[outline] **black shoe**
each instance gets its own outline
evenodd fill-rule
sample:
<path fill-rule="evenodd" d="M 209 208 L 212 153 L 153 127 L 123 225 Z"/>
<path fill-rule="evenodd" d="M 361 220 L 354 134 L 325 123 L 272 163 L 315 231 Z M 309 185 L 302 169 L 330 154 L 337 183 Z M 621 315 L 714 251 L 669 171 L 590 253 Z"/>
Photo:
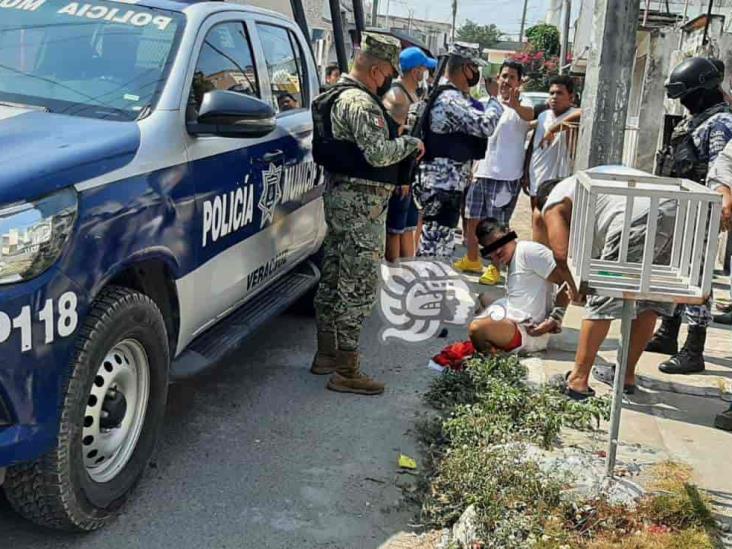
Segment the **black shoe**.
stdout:
<path fill-rule="evenodd" d="M 728 325 L 732 325 L 732 312 L 728 312 L 726 313 L 720 314 L 718 315 L 714 315 L 714 322 L 719 324 Z"/>
<path fill-rule="evenodd" d="M 681 324 L 681 316 L 674 316 L 670 317 L 663 317 L 661 326 L 647 345 L 645 349 L 648 352 L 670 355 L 673 356 L 678 354 L 678 336 Z"/>
<path fill-rule="evenodd" d="M 715 420 L 715 427 L 722 430 L 728 431 L 732 431 L 732 406 L 728 410 L 722 413 L 718 414 Z"/>
<path fill-rule="evenodd" d="M 659 366 L 660 371 L 667 374 L 690 374 L 702 372 L 705 368 L 703 354 L 706 337 L 706 327 L 690 326 L 689 329 L 687 339 L 681 351 L 670 359 Z"/>

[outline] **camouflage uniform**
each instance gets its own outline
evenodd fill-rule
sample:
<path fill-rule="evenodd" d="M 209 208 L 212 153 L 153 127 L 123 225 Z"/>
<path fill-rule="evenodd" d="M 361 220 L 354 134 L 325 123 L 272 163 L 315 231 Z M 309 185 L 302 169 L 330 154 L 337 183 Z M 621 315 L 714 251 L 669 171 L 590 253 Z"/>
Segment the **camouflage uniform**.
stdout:
<path fill-rule="evenodd" d="M 394 189 L 393 185 L 337 174 L 326 173 L 325 214 L 328 230 L 324 245 L 322 275 L 315 301 L 318 328 L 319 332 L 335 333 L 337 350 L 357 351 L 362 323 L 371 312 L 377 292 L 379 268 L 385 245 L 385 223 L 388 200 Z M 343 92 L 335 102 L 331 116 L 334 138 L 355 142 L 364 153 L 368 163 L 376 167 L 386 167 L 400 162 L 418 149 L 419 139 L 407 136 L 390 140 L 387 125 L 380 107 L 362 85 L 345 74 L 340 80 L 349 80 L 365 90 L 350 89 Z M 386 54 L 378 49 L 385 39 L 364 33 L 364 49 L 370 48 L 369 53 L 398 65 L 398 47 L 394 46 Z"/>
<path fill-rule="evenodd" d="M 440 157 L 422 164 L 421 169 L 418 201 L 423 209 L 424 221 L 418 256 L 439 256 L 452 257 L 454 250 L 454 229 L 460 217 L 462 194 L 471 178 L 472 161 L 462 162 Z M 447 90 L 438 97 L 433 106 L 430 116 L 431 131 L 439 134 L 462 133 L 480 137 L 490 137 L 495 130 L 503 112 L 503 107 L 497 102 L 489 103 L 484 111 L 479 110 L 472 102 L 470 96 L 457 90 Z M 479 65 L 484 64 L 476 50 L 452 47 L 450 53 L 464 58 Z"/>

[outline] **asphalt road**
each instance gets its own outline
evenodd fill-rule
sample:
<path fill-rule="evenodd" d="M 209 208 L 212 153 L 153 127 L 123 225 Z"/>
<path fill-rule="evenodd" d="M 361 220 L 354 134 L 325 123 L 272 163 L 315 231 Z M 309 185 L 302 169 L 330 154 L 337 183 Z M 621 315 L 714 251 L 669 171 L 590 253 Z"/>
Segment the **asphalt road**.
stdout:
<path fill-rule="evenodd" d="M 42 530 L 17 517 L 0 496 L 0 547 L 13 549 L 214 548 L 257 548 L 348 549 L 375 548 L 395 533 L 409 529 L 417 511 L 404 503 L 398 484 L 413 482 L 413 476 L 398 474 L 397 459 L 400 451 L 417 458 L 417 445 L 413 429 L 416 419 L 427 411 L 420 398 L 434 374 L 424 365 L 447 341 L 439 338 L 420 345 L 379 343 L 380 318 L 376 315 L 368 321 L 362 344 L 366 350 L 363 369 L 388 384 L 386 393 L 376 398 L 333 393 L 324 389 L 327 378 L 310 375 L 308 369 L 315 345 L 315 329 L 313 319 L 291 313 L 270 322 L 211 373 L 172 387 L 165 428 L 154 462 L 119 518 L 105 529 L 87 535 L 72 535 Z"/>

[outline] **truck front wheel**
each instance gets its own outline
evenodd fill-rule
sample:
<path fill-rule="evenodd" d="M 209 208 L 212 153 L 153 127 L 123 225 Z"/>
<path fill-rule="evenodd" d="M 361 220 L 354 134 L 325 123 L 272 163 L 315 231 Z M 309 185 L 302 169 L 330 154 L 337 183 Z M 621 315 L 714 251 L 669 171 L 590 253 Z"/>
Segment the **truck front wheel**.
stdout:
<path fill-rule="evenodd" d="M 164 319 L 154 302 L 143 294 L 127 288 L 109 286 L 96 300 L 78 337 L 75 357 L 70 369 L 71 374 L 61 409 L 59 432 L 55 448 L 34 462 L 10 467 L 4 487 L 8 499 L 15 510 L 32 521 L 47 527 L 76 531 L 89 531 L 101 527 L 114 516 L 142 475 L 151 456 L 164 416 L 168 385 L 169 347 Z"/>

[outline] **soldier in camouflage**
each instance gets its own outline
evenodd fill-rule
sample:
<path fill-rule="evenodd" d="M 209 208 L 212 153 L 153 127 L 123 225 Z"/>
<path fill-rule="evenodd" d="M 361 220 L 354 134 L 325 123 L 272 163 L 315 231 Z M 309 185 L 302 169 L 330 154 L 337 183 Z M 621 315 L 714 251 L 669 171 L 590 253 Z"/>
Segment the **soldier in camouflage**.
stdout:
<path fill-rule="evenodd" d="M 316 161 L 324 166 L 326 173 L 325 214 L 328 230 L 324 246 L 322 276 L 315 300 L 318 331 L 318 349 L 310 371 L 316 374 L 333 374 L 326 386 L 331 390 L 369 395 L 382 393 L 385 386 L 360 372 L 358 346 L 362 324 L 372 309 L 376 298 L 380 262 L 385 244 L 385 220 L 388 201 L 399 179 L 399 164 L 414 154 L 422 155 L 425 148 L 419 139 L 408 136 L 399 137 L 399 127 L 387 115 L 379 96 L 389 89 L 398 64 L 400 44 L 395 38 L 363 32 L 362 48 L 357 52 L 351 72 L 341 77 L 339 82 L 315 100 L 313 106 L 314 128 L 313 153 Z"/>
<path fill-rule="evenodd" d="M 425 122 L 425 140 L 427 155 L 421 167 L 420 179 L 418 183 L 418 201 L 423 209 L 424 221 L 418 255 L 452 257 L 454 249 L 454 230 L 460 217 L 462 194 L 471 177 L 472 162 L 483 158 L 487 147 L 487 139 L 493 134 L 503 112 L 503 107 L 496 102 L 490 102 L 484 112 L 472 105 L 469 89 L 480 81 L 480 66 L 485 65 L 478 49 L 459 44 L 452 44 L 447 69 L 448 84 L 439 88 L 432 96 L 432 101 L 427 107 Z"/>

